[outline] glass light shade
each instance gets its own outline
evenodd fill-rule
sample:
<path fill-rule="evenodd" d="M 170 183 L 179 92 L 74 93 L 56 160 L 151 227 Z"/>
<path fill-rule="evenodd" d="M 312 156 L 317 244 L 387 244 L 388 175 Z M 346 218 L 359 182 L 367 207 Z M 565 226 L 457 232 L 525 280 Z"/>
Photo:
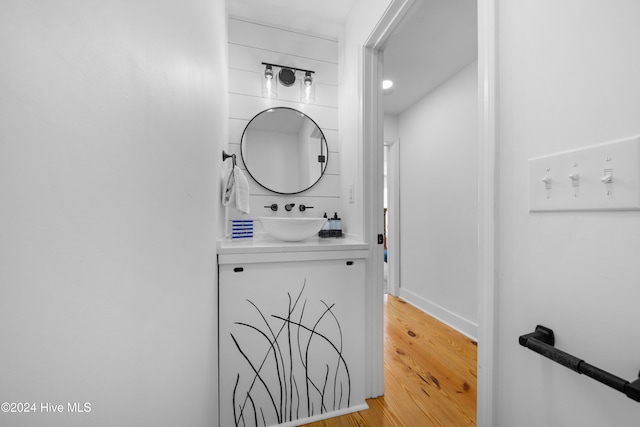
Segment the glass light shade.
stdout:
<path fill-rule="evenodd" d="M 262 96 L 268 98 L 277 98 L 277 79 L 273 72 L 271 65 L 267 65 L 264 71 L 261 76 L 262 92 Z"/>
<path fill-rule="evenodd" d="M 315 84 L 313 84 L 313 80 L 310 72 L 306 72 L 304 77 L 301 81 L 300 97 L 301 102 L 306 103 L 311 103 L 315 102 Z"/>

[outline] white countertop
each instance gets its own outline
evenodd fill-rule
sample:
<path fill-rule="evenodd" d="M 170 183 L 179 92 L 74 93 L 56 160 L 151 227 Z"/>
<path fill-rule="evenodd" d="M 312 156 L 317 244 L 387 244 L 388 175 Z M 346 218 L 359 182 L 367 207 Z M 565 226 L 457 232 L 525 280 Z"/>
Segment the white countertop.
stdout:
<path fill-rule="evenodd" d="M 286 242 L 275 238 L 265 233 L 257 233 L 253 238 L 243 239 L 237 239 L 225 238 L 217 241 L 217 251 L 218 255 L 227 254 L 272 253 L 279 252 L 307 252 L 343 250 L 368 250 L 368 244 L 363 242 L 344 237 L 340 238 L 321 238 L 316 236 L 297 242 Z"/>

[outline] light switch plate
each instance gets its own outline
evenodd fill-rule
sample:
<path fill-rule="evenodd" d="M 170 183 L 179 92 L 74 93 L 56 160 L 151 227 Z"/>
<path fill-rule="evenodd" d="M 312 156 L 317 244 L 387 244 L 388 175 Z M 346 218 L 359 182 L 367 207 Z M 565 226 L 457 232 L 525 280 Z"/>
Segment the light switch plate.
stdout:
<path fill-rule="evenodd" d="M 355 203 L 354 186 L 353 182 L 348 185 L 347 194 L 348 192 L 348 202 L 351 203 Z"/>
<path fill-rule="evenodd" d="M 555 211 L 610 210 L 640 210 L 640 136 L 631 138 L 599 144 L 575 150 L 557 153 L 529 160 L 529 191 L 531 212 Z"/>

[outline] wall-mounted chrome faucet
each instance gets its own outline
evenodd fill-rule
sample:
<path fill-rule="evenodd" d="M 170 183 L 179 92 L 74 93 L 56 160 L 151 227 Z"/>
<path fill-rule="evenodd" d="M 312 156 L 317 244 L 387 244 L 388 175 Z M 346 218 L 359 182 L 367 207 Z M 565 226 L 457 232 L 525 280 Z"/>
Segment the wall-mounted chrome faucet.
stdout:
<path fill-rule="evenodd" d="M 307 206 L 303 204 L 300 204 L 299 207 L 300 212 L 303 212 L 307 209 L 311 209 L 314 207 L 312 206 Z"/>
<path fill-rule="evenodd" d="M 269 206 L 264 206 L 265 208 L 269 208 L 270 210 L 275 212 L 276 211 L 278 210 L 278 205 L 275 203 L 274 203 Z"/>
<path fill-rule="evenodd" d="M 286 205 L 285 206 L 285 210 L 289 212 L 292 210 L 295 205 L 295 203 L 290 203 Z"/>

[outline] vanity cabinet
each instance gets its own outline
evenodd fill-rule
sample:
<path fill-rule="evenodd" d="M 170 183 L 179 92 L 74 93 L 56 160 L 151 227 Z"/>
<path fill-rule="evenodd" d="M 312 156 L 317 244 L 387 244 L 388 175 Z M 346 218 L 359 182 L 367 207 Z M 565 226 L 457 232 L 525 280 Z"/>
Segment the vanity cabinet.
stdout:
<path fill-rule="evenodd" d="M 266 253 L 219 255 L 219 400 L 220 426 L 293 426 L 366 408 L 364 367 L 365 363 L 365 310 L 364 299 L 366 251 L 339 251 Z"/>

